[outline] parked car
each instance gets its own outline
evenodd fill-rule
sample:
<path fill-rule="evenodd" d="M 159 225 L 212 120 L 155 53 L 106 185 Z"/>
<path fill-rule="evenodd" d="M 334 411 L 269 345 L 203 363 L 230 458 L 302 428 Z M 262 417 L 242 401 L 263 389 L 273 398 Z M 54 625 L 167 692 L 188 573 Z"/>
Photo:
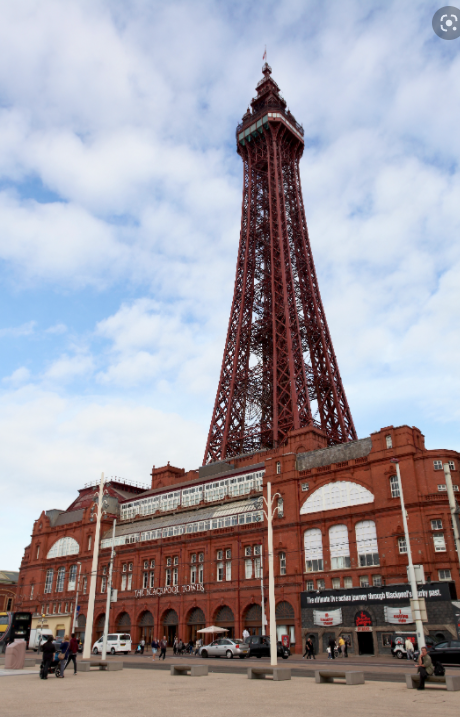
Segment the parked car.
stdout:
<path fill-rule="evenodd" d="M 111 653 L 113 655 L 119 652 L 127 654 L 131 651 L 132 645 L 131 636 L 128 634 L 120 634 L 109 634 L 107 637 L 107 653 Z M 94 643 L 92 650 L 93 654 L 102 654 L 103 638 L 102 636 L 98 641 Z"/>
<path fill-rule="evenodd" d="M 433 645 L 427 646 L 428 651 L 433 663 L 439 662 L 444 665 L 447 664 L 460 665 L 460 640 L 452 640 L 450 641 L 443 641 Z M 418 651 L 414 653 L 414 661 L 418 661 L 419 653 Z"/>
<path fill-rule="evenodd" d="M 259 658 L 264 657 L 270 657 L 270 636 L 257 636 L 253 635 L 246 638 L 245 642 L 249 645 L 249 657 L 255 657 Z M 277 641 L 277 656 L 286 659 L 290 656 L 290 649 L 282 645 L 281 641 Z"/>
<path fill-rule="evenodd" d="M 407 659 L 407 652 L 405 648 L 405 642 L 408 637 L 413 641 L 415 651 L 418 647 L 416 636 L 416 632 L 400 632 L 394 634 L 391 639 L 391 652 L 392 656 L 401 659 Z M 430 637 L 425 635 L 425 641 L 427 646 L 433 646 L 436 642 Z"/>
<path fill-rule="evenodd" d="M 207 645 L 201 647 L 198 654 L 203 658 L 214 657 L 225 657 L 229 659 L 236 657 L 243 659 L 249 655 L 249 647 L 240 639 L 220 638 Z"/>

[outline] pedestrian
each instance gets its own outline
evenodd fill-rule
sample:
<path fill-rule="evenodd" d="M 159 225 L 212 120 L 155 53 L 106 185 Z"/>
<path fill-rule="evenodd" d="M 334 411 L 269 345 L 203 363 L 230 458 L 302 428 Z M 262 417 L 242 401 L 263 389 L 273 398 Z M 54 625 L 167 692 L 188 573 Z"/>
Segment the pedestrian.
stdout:
<path fill-rule="evenodd" d="M 243 641 L 247 641 L 246 640 L 250 635 L 250 634 L 246 628 L 243 631 Z"/>
<path fill-rule="evenodd" d="M 423 646 L 420 651 L 418 662 L 418 672 L 420 675 L 420 682 L 418 690 L 424 690 L 427 677 L 433 675 L 434 671 L 433 664 L 430 656 L 427 651 L 427 647 Z"/>
<path fill-rule="evenodd" d="M 43 667 L 40 675 L 41 679 L 48 679 L 48 675 L 49 669 L 54 659 L 55 650 L 55 646 L 53 642 L 53 636 L 48 634 L 46 640 L 41 647 L 41 650 L 43 654 Z"/>
<path fill-rule="evenodd" d="M 155 637 L 152 641 L 151 645 L 152 653 L 152 658 L 154 662 L 155 660 L 155 656 L 157 653 L 159 644 L 157 639 Z"/>
<path fill-rule="evenodd" d="M 60 649 L 60 653 L 59 651 L 58 657 L 60 664 L 60 677 L 64 679 L 64 673 L 68 658 L 69 652 L 69 648 L 70 644 L 68 635 L 65 635 L 64 640 L 61 644 Z"/>
<path fill-rule="evenodd" d="M 173 647 L 173 654 L 176 655 L 178 647 L 178 638 L 176 637 L 174 638 Z"/>
<path fill-rule="evenodd" d="M 313 642 L 311 638 L 308 638 L 306 645 L 308 652 L 307 659 L 316 659 L 315 657 L 314 646 Z"/>
<path fill-rule="evenodd" d="M 181 639 L 179 638 L 177 646 L 177 650 L 178 654 L 182 656 L 184 647 L 184 645 Z"/>
<path fill-rule="evenodd" d="M 328 659 L 331 659 L 331 649 L 329 645 L 326 649 L 326 650 L 328 654 Z"/>
<path fill-rule="evenodd" d="M 71 660 L 74 665 L 74 675 L 78 674 L 77 673 L 77 659 L 76 661 L 78 650 L 78 641 L 76 638 L 75 633 L 71 633 L 71 639 L 69 645 L 69 650 L 68 659 L 66 664 L 66 668 Z"/>
<path fill-rule="evenodd" d="M 405 641 L 405 646 L 407 658 L 409 660 L 413 660 L 414 652 L 414 645 L 412 641 L 411 641 L 408 636 Z"/>
<path fill-rule="evenodd" d="M 309 653 L 308 646 L 308 637 L 305 642 L 305 650 L 302 659 L 308 659 L 308 651 Z"/>
<path fill-rule="evenodd" d="M 140 651 L 142 655 L 144 654 L 145 644 L 145 640 L 143 637 L 140 642 L 140 643 L 141 650 Z"/>
<path fill-rule="evenodd" d="M 343 636 L 340 636 L 339 642 L 338 645 L 338 653 L 343 657 L 344 657 L 345 643 L 345 639 L 344 641 Z"/>
<path fill-rule="evenodd" d="M 160 642 L 160 653 L 159 659 L 160 661 L 163 656 L 164 661 L 166 656 L 167 640 L 165 635 L 162 640 Z"/>
<path fill-rule="evenodd" d="M 193 641 L 194 640 L 190 639 L 188 645 L 188 650 L 189 654 L 192 654 L 193 650 Z"/>
<path fill-rule="evenodd" d="M 345 659 L 346 658 L 348 658 L 348 649 L 350 642 L 349 644 L 348 639 L 345 639 L 344 644 L 343 651 Z"/>
<path fill-rule="evenodd" d="M 329 640 L 329 645 L 331 653 L 331 659 L 335 659 L 335 655 L 336 643 L 335 639 L 332 636 Z"/>
<path fill-rule="evenodd" d="M 199 652 L 199 651 L 203 644 L 201 638 L 198 638 L 195 645 L 195 655 L 196 657 Z"/>

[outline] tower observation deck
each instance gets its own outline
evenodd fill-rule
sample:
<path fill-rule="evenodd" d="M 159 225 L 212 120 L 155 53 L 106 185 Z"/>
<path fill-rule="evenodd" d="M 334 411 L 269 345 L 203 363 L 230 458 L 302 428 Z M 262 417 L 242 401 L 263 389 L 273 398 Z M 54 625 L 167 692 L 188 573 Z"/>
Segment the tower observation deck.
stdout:
<path fill-rule="evenodd" d="M 290 431 L 313 425 L 323 431 L 330 445 L 355 440 L 357 436 L 343 386 L 321 299 L 306 223 L 299 169 L 304 146 L 304 131 L 289 111 L 269 66 L 265 64 L 262 71 L 264 76 L 257 86 L 257 93 L 236 131 L 237 151 L 242 158 L 244 172 L 241 228 L 233 299 L 220 377 L 205 454 L 204 463 L 214 462 L 242 454 L 280 446 L 285 442 Z"/>

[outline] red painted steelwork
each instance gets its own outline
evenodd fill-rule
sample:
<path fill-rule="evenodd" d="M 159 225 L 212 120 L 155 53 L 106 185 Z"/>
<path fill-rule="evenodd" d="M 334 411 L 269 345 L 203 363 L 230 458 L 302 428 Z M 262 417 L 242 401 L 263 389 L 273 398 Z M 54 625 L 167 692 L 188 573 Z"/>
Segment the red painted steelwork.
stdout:
<path fill-rule="evenodd" d="M 207 444 L 204 463 L 209 463 L 245 453 L 283 445 L 289 432 L 312 424 L 323 430 L 330 444 L 346 442 L 357 438 L 341 379 L 320 295 L 308 234 L 301 189 L 299 162 L 303 152 L 303 130 L 288 110 L 277 85 L 271 77 L 271 68 L 266 64 L 263 69 L 264 79 L 257 85 L 257 94 L 237 130 L 237 150 L 243 160 L 244 174 L 241 230 L 233 300 L 219 384 Z"/>

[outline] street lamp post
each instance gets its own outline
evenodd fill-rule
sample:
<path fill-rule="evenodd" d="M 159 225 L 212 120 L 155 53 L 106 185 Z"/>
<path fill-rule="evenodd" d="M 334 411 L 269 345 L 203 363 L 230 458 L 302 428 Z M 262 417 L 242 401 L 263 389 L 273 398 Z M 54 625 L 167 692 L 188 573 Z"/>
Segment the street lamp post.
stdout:
<path fill-rule="evenodd" d="M 408 559 L 408 574 L 410 582 L 412 595 L 412 603 L 414 611 L 414 618 L 416 626 L 418 646 L 419 650 L 426 645 L 418 595 L 418 590 L 412 557 L 409 532 L 408 530 L 407 517 L 404 500 L 403 491 L 398 459 L 391 459 L 395 465 L 399 484 L 399 490 L 402 514 L 405 537 Z"/>
<path fill-rule="evenodd" d="M 279 510 L 278 506 L 273 509 L 273 500 L 281 496 L 277 492 L 272 498 L 271 491 L 271 483 L 267 482 L 267 498 L 263 499 L 267 509 L 264 513 L 267 520 L 268 536 L 268 555 L 269 577 L 269 610 L 270 632 L 270 650 L 271 666 L 277 666 L 277 644 L 276 625 L 275 602 L 274 564 L 273 547 L 273 527 L 272 523 L 275 512 Z"/>
<path fill-rule="evenodd" d="M 88 607 L 84 646 L 83 651 L 83 659 L 86 660 L 90 659 L 91 653 L 91 648 L 93 625 L 95 596 L 96 592 L 97 572 L 100 537 L 100 527 L 102 512 L 103 495 L 104 485 L 104 473 L 102 473 L 99 489 L 97 514 L 96 523 L 96 528 L 94 540 L 90 587 L 88 601 Z"/>
<path fill-rule="evenodd" d="M 112 544 L 108 578 L 106 587 L 107 591 L 106 608 L 104 630 L 103 637 L 102 660 L 106 660 L 107 644 L 107 640 L 109 625 L 109 620 L 111 597 L 112 576 L 113 570 L 113 565 L 115 553 L 115 541 L 116 519 L 114 519 L 113 524 Z"/>
<path fill-rule="evenodd" d="M 449 463 L 445 463 L 443 466 L 450 509 L 455 542 L 457 553 L 457 558 L 460 563 L 460 533 L 458 512 L 458 508 L 453 489 L 452 480 Z"/>

